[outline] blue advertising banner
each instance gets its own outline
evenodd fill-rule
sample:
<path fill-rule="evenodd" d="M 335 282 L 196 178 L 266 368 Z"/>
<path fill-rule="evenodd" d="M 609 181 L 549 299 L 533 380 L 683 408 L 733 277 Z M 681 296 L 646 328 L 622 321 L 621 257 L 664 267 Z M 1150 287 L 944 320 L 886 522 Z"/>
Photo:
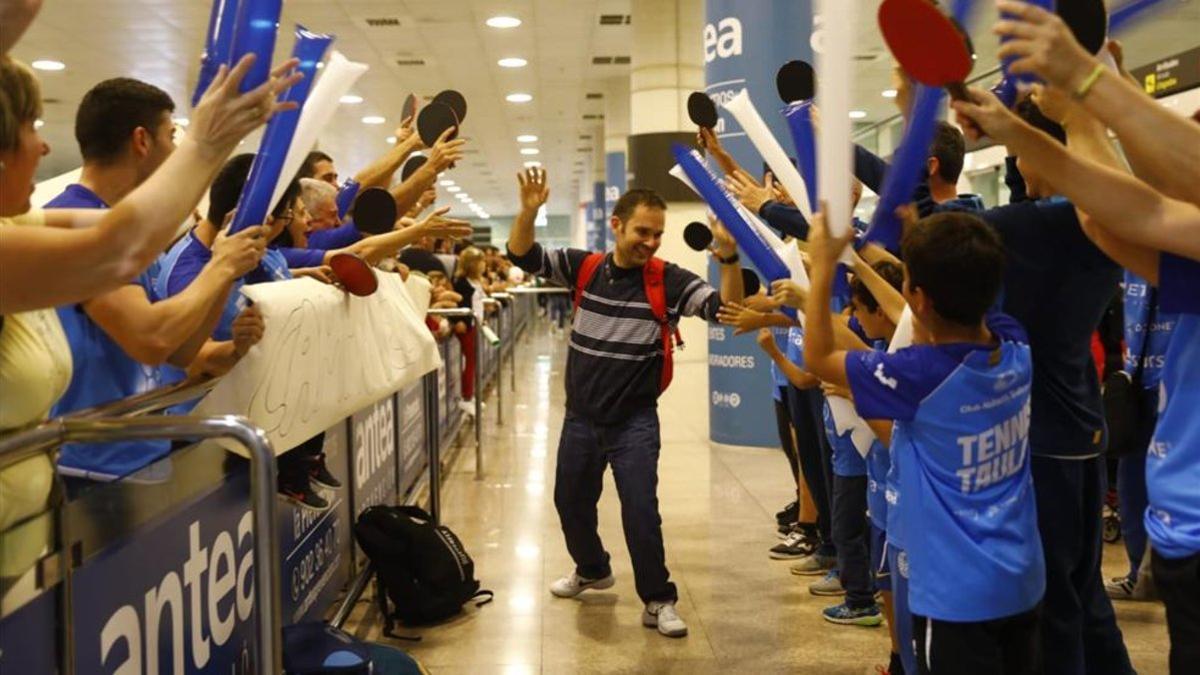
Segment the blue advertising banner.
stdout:
<path fill-rule="evenodd" d="M 57 586 L 41 592 L 18 609 L 0 619 L 0 673 L 58 673 Z"/>
<path fill-rule="evenodd" d="M 354 414 L 351 419 L 351 468 L 353 475 L 355 518 L 370 506 L 395 503 L 397 494 L 396 475 L 396 438 L 394 397 L 390 396 Z"/>
<path fill-rule="evenodd" d="M 321 619 L 326 610 L 335 600 L 340 589 L 349 579 L 352 543 L 350 506 L 345 488 L 338 490 L 320 488 L 321 495 L 330 502 L 331 508 L 321 514 L 297 507 L 289 501 L 279 502 L 279 530 L 281 534 L 282 574 L 281 578 L 283 621 L 288 624 Z M 344 485 L 350 484 L 347 426 L 344 420 L 325 431 L 322 451 L 329 471 Z"/>
<path fill-rule="evenodd" d="M 788 132 L 785 119 L 777 111 L 783 107 L 776 90 L 775 77 L 778 68 L 788 60 L 801 59 L 812 62 L 814 25 L 811 0 L 759 0 L 752 2 L 732 0 L 706 0 L 706 23 L 703 29 L 706 91 L 718 104 L 719 118 L 716 131 L 724 147 L 742 167 L 755 176 L 762 173 L 763 161 L 733 117 L 719 106 L 745 88 L 774 135 L 787 147 Z M 770 447 L 778 444 L 773 414 L 769 360 L 757 347 L 753 335 L 734 337 L 732 328 L 711 325 L 709 333 L 710 439 L 719 443 Z M 720 282 L 716 265 L 710 262 L 709 281 Z"/>
<path fill-rule="evenodd" d="M 76 672 L 82 675 L 118 673 L 253 672 L 253 525 L 247 502 L 249 476 L 242 471 L 155 525 L 92 558 L 74 572 L 74 636 L 76 643 Z"/>
<path fill-rule="evenodd" d="M 424 382 L 418 381 L 400 392 L 397 396 L 400 424 L 398 469 L 399 467 L 399 491 L 401 495 L 407 494 L 425 468 L 427 462 L 425 445 L 426 441 L 424 413 Z"/>
<path fill-rule="evenodd" d="M 605 158 L 605 214 L 612 214 L 616 203 L 620 197 L 627 189 L 627 175 L 626 152 L 607 152 Z M 611 249 L 614 243 L 609 236 L 606 248 Z"/>

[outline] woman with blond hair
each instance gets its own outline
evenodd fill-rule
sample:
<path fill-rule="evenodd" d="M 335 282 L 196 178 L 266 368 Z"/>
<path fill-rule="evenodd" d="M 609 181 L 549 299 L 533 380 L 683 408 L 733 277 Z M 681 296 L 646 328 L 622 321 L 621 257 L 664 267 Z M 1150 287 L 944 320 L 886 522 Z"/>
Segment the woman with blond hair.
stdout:
<path fill-rule="evenodd" d="M 461 296 L 459 307 L 470 308 L 475 316 L 475 321 L 471 324 L 460 322 L 455 325 L 455 333 L 460 341 L 465 359 L 465 366 L 462 371 L 462 388 L 463 400 L 460 404 L 466 414 L 474 416 L 474 376 L 476 366 L 475 342 L 479 334 L 479 328 L 484 318 L 484 300 L 487 296 L 484 276 L 486 269 L 486 261 L 483 252 L 475 246 L 467 246 L 459 255 L 455 272 L 454 291 Z"/>

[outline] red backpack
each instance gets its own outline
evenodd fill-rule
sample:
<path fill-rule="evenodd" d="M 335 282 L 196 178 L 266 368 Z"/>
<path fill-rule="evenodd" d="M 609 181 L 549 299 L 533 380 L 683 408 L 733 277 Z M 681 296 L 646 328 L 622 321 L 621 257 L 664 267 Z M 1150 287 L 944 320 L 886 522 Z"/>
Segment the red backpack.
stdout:
<path fill-rule="evenodd" d="M 664 280 L 665 262 L 661 259 L 653 256 L 643 268 L 644 290 L 653 315 L 661 327 L 661 336 L 664 359 L 659 388 L 660 393 L 666 390 L 673 378 L 673 361 L 672 356 L 675 345 L 682 349 L 684 344 L 678 328 L 672 329 L 668 320 Z M 584 290 L 589 284 L 605 257 L 605 253 L 591 253 L 582 262 L 577 277 L 574 298 L 574 306 L 577 313 Z"/>

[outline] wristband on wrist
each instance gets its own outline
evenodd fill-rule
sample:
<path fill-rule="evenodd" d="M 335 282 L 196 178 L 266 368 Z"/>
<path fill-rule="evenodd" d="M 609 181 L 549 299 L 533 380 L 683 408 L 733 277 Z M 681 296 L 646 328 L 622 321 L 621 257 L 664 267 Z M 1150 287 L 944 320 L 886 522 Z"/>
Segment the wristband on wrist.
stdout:
<path fill-rule="evenodd" d="M 1073 93 L 1073 97 L 1077 100 L 1082 100 L 1090 91 L 1107 69 L 1103 64 L 1096 64 L 1091 72 Z"/>
<path fill-rule="evenodd" d="M 719 263 L 723 265 L 730 265 L 738 263 L 740 259 L 739 254 L 735 252 L 734 254 L 727 258 L 723 258 L 718 254 L 714 253 L 714 256 Z"/>

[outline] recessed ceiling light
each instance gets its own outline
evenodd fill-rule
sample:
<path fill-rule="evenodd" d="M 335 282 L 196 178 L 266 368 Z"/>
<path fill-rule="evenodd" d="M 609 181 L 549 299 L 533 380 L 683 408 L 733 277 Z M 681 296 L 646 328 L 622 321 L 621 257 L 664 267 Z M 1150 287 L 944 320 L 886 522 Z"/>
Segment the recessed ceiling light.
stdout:
<path fill-rule="evenodd" d="M 61 71 L 65 69 L 65 64 L 59 61 L 44 59 L 42 60 L 35 60 L 30 64 L 32 68 L 45 71 Z"/>
<path fill-rule="evenodd" d="M 514 28 L 520 26 L 522 22 L 518 18 L 507 16 L 495 16 L 486 20 L 486 25 L 495 28 Z"/>
<path fill-rule="evenodd" d="M 339 102 L 343 104 L 358 104 L 363 102 L 363 97 L 357 95 L 351 94 L 347 94 L 340 97 Z"/>
<path fill-rule="evenodd" d="M 39 129 L 43 127 L 45 123 L 44 124 L 44 120 L 38 119 L 34 121 L 34 127 L 35 129 Z"/>
<path fill-rule="evenodd" d="M 538 155 L 540 152 L 540 150 L 536 148 L 521 148 L 519 152 L 523 155 Z"/>
<path fill-rule="evenodd" d="M 538 136 L 530 134 L 526 134 L 522 135 L 519 135 L 516 140 L 520 143 L 532 143 L 538 141 Z"/>
<path fill-rule="evenodd" d="M 388 136 L 385 141 L 389 144 L 395 144 L 397 140 L 398 139 L 394 136 Z"/>
<path fill-rule="evenodd" d="M 441 186 L 446 187 L 454 186 L 455 185 L 455 181 L 451 180 L 443 180 L 439 182 Z"/>
<path fill-rule="evenodd" d="M 539 167 L 543 164 L 539 161 L 527 161 L 523 163 L 525 168 L 530 168 Z"/>
<path fill-rule="evenodd" d="M 499 60 L 498 65 L 505 68 L 519 68 L 527 66 L 527 60 L 519 57 L 507 57 Z"/>
<path fill-rule="evenodd" d="M 365 116 L 360 120 L 365 124 L 370 124 L 374 125 L 383 124 L 386 120 L 384 117 L 375 115 Z"/>
<path fill-rule="evenodd" d="M 867 117 L 867 112 L 860 110 L 853 110 L 849 112 L 849 117 L 852 119 L 863 119 Z"/>
<path fill-rule="evenodd" d="M 187 127 L 190 123 L 189 119 L 185 117 L 177 117 L 172 119 L 173 124 L 180 127 Z"/>
<path fill-rule="evenodd" d="M 898 93 L 896 89 L 884 89 L 881 93 L 884 98 L 895 98 Z"/>
<path fill-rule="evenodd" d="M 448 192 L 455 193 L 459 192 L 463 189 L 461 187 L 452 185 L 446 188 Z"/>
<path fill-rule="evenodd" d="M 532 96 L 527 93 L 513 93 L 506 96 L 506 101 L 514 103 L 525 103 L 532 100 Z"/>

